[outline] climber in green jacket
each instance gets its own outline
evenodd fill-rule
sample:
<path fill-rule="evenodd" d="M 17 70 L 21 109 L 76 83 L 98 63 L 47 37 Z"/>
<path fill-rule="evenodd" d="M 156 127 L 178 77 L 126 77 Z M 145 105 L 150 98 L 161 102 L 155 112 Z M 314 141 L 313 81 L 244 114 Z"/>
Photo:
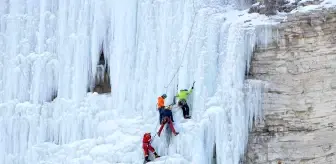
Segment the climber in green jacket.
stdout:
<path fill-rule="evenodd" d="M 190 94 L 191 94 L 194 88 L 194 84 L 191 89 L 189 91 L 186 89 L 179 90 L 181 91 L 174 97 L 177 97 L 179 99 L 178 104 L 179 108 L 180 106 L 183 112 L 183 115 L 185 119 L 190 119 L 189 112 L 189 107 L 187 103 L 187 99 L 189 95 Z"/>

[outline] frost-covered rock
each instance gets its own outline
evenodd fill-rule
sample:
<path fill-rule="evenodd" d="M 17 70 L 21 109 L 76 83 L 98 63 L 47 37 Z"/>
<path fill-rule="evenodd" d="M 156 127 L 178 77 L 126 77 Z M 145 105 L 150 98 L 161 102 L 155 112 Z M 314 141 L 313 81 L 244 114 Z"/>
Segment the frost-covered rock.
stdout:
<path fill-rule="evenodd" d="M 336 93 L 335 87 L 336 81 L 336 10 L 329 10 L 317 11 L 305 13 L 297 13 L 289 16 L 287 20 L 273 29 L 273 43 L 266 48 L 258 47 L 253 59 L 250 73 L 252 78 L 262 80 L 268 83 L 264 99 L 265 123 L 256 126 L 250 136 L 249 141 L 249 149 L 247 157 L 247 163 L 259 164 L 274 163 L 280 161 L 286 164 L 303 163 L 307 164 L 318 163 L 336 163 L 336 157 L 335 155 L 336 151 L 336 111 L 335 109 L 336 103 L 335 99 Z"/>
<path fill-rule="evenodd" d="M 278 13 L 279 12 L 283 12 L 288 13 L 299 7 L 313 5 L 318 5 L 322 3 L 324 1 L 322 0 L 261 0 L 256 3 L 250 8 L 249 13 L 258 13 L 268 15 L 274 15 Z"/>
<path fill-rule="evenodd" d="M 288 1 L 284 0 L 263 0 L 253 5 L 252 6 L 249 11 L 249 13 L 257 13 L 269 15 L 274 15 L 279 11 L 289 12 L 297 6 L 294 4 L 290 4 Z"/>

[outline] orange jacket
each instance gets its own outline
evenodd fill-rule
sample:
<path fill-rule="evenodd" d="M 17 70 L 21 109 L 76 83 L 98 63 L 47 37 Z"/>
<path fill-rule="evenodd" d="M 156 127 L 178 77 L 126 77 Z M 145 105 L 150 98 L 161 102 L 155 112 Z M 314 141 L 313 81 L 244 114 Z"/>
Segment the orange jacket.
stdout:
<path fill-rule="evenodd" d="M 158 97 L 158 104 L 157 102 L 158 108 L 164 107 L 164 97 L 163 99 L 160 95 L 160 97 Z"/>

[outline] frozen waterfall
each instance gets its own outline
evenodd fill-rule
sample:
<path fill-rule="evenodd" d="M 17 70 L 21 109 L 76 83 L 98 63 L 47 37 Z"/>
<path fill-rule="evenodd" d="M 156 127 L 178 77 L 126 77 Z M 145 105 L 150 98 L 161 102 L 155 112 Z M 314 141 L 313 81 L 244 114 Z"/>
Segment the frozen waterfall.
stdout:
<path fill-rule="evenodd" d="M 28 0 L 1 0 L 0 5 L 0 164 L 107 164 L 124 163 L 141 164 L 143 160 L 141 141 L 144 132 L 155 133 L 158 129 L 158 113 L 156 109 L 156 98 L 166 92 L 168 96 L 165 104 L 170 104 L 178 89 L 187 88 L 195 81 L 195 89 L 189 100 L 191 109 L 192 120 L 183 120 L 181 109 L 173 108 L 175 125 L 181 135 L 169 137 L 164 129 L 162 137 L 155 137 L 153 145 L 162 157 L 153 163 L 238 164 L 244 153 L 248 138 L 248 132 L 254 120 L 261 121 L 262 117 L 261 106 L 263 84 L 257 81 L 245 80 L 245 72 L 248 68 L 253 49 L 256 43 L 260 44 L 270 36 L 263 32 L 268 26 L 262 25 L 270 22 L 268 18 L 255 14 L 249 14 L 243 9 L 250 4 L 248 0 L 204 0 L 200 1 L 186 0 Z M 104 52 L 110 78 L 111 94 L 101 94 L 88 92 L 94 85 L 100 51 Z"/>

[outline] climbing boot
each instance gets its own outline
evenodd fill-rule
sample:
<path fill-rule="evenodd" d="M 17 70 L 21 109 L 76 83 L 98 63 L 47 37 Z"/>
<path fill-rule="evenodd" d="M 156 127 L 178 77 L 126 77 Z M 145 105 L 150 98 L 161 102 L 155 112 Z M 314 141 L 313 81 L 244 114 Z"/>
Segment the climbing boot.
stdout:
<path fill-rule="evenodd" d="M 150 162 L 148 155 L 147 157 L 146 155 L 145 160 L 146 162 Z"/>
<path fill-rule="evenodd" d="M 155 158 L 157 158 L 162 157 L 160 156 L 155 152 L 154 151 Z"/>
<path fill-rule="evenodd" d="M 179 133 L 180 132 L 177 132 L 173 135 L 177 136 Z"/>
<path fill-rule="evenodd" d="M 188 116 L 188 115 L 183 118 L 188 119 L 192 118 L 190 117 L 192 116 Z"/>

